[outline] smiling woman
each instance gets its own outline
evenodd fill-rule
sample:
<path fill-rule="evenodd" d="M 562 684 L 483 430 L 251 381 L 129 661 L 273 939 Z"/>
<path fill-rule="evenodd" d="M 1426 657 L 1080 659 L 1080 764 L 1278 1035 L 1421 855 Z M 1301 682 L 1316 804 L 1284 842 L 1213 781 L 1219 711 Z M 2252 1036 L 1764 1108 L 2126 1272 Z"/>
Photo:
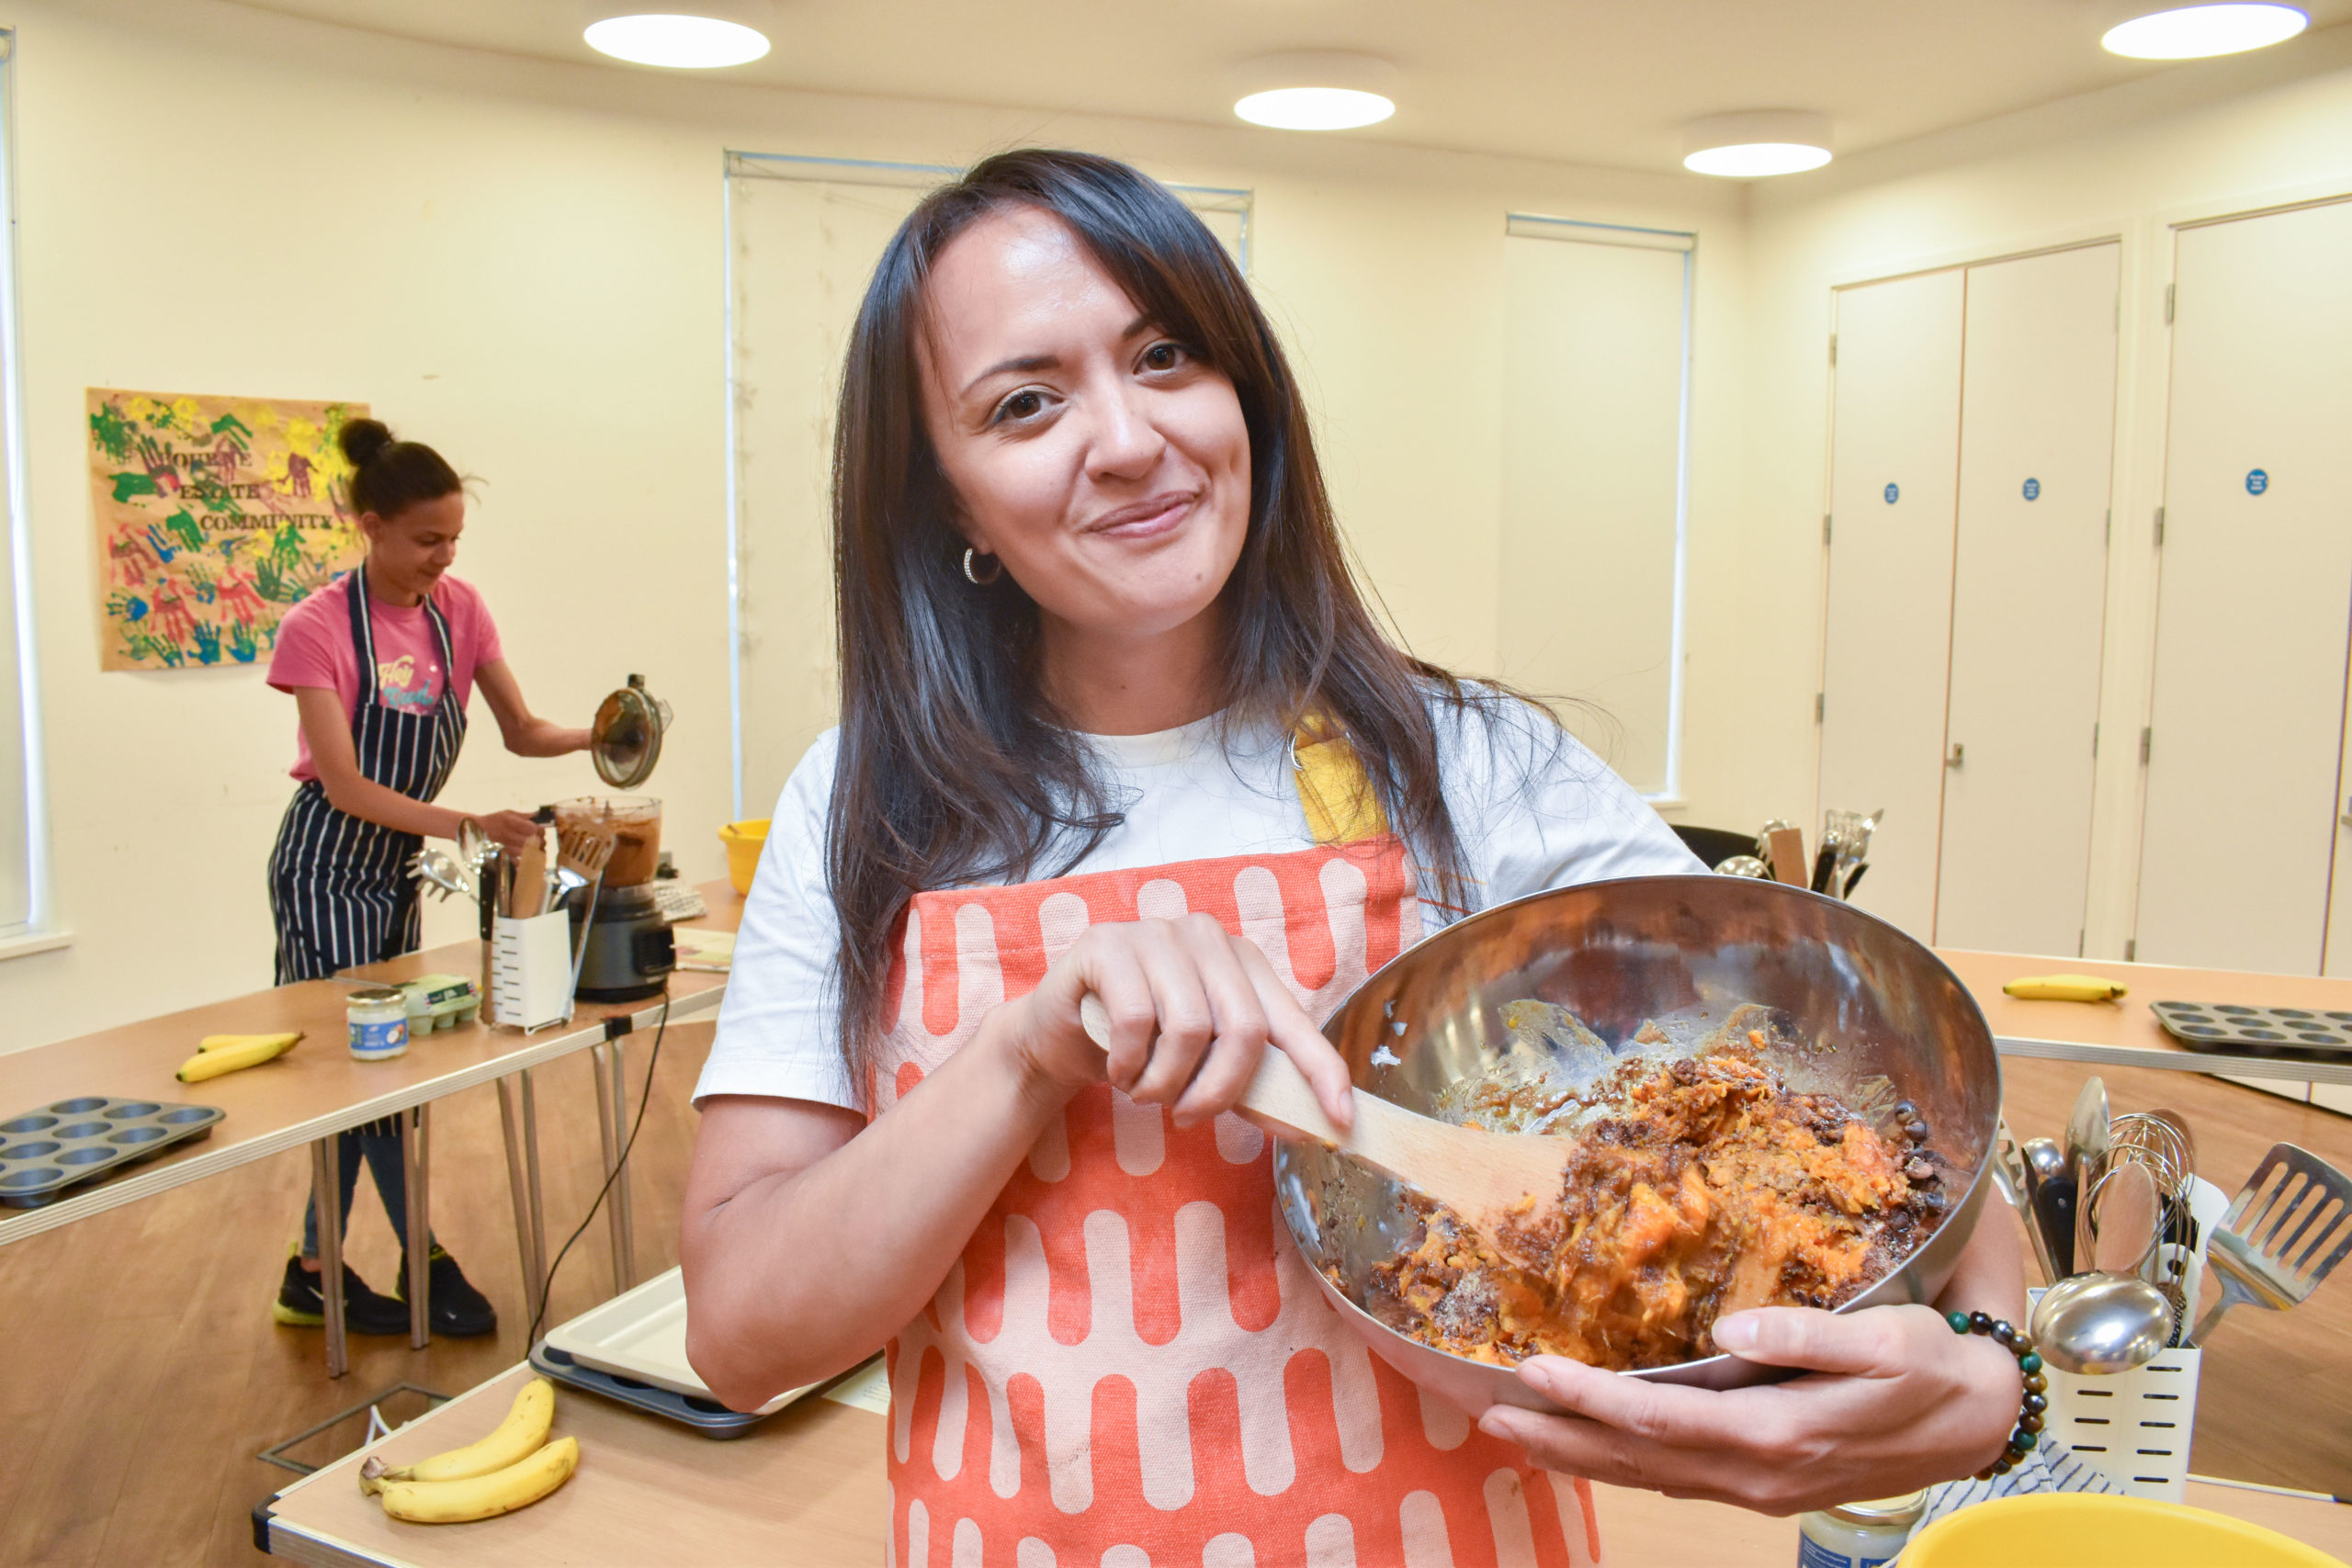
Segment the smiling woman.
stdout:
<path fill-rule="evenodd" d="M 1344 1064 L 1313 1022 L 1458 908 L 1572 884 L 1700 869 L 1658 817 L 1534 705 L 1414 660 L 1385 637 L 1350 572 L 1293 374 L 1227 253 L 1169 191 L 1123 164 L 1033 150 L 992 157 L 919 204 L 883 253 L 848 349 L 833 476 L 842 727 L 812 746 L 778 800 L 697 1103 L 704 1111 L 681 1226 L 692 1362 L 713 1391 L 741 1409 L 889 1349 L 891 1556 L 1042 1563 L 1474 1561 L 1511 1541 L 1525 1561 L 1587 1562 L 1599 1553 L 1586 1475 L 1783 1507 L 1906 1489 L 1986 1464 L 2018 1406 L 2015 1362 L 1961 1345 L 1926 1308 L 1719 1318 L 1717 1344 L 1827 1374 L 1743 1404 L 1701 1391 L 1669 1453 L 1596 1370 L 1534 1357 L 1525 1380 L 1583 1421 L 1489 1411 L 1480 1427 L 1371 1355 L 1278 1232 L 1269 1140 L 1233 1111 L 1270 1049 L 1287 1055 L 1341 1125 L 1352 1106 Z M 2011 1316 L 2017 1262 L 1996 1250 L 1959 1274 L 1970 1301 Z M 1111 1025 L 1099 1047 L 1080 1020 L 1091 994 Z"/>
<path fill-rule="evenodd" d="M 1370 788 L 1439 885 L 1455 874 L 1459 841 L 1440 785 L 1431 690 L 1454 710 L 1498 700 L 1411 659 L 1384 637 L 1351 578 L 1291 368 L 1228 254 L 1166 187 L 1108 159 L 1030 152 L 990 159 L 917 208 L 878 262 L 846 359 L 836 448 L 835 539 L 842 672 L 842 760 L 828 849 L 842 925 L 844 1032 L 867 1036 L 888 965 L 888 933 L 915 891 L 1074 863 L 1115 818 L 1084 738 L 1161 732 L 1214 715 L 1230 730 L 1293 731 L 1311 706 L 1322 710 L 1371 757 Z"/>

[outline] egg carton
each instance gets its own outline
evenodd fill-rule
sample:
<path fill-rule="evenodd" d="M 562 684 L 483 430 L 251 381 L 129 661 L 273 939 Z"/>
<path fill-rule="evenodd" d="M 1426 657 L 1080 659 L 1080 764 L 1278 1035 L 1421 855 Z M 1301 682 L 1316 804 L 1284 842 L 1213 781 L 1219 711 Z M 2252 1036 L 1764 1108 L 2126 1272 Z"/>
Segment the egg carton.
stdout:
<path fill-rule="evenodd" d="M 84 1096 L 62 1100 L 0 1121 L 0 1204 L 19 1208 L 38 1207 L 55 1201 L 65 1190 L 96 1179 L 182 1143 L 206 1137 L 226 1113 L 219 1108 L 102 1096 Z"/>

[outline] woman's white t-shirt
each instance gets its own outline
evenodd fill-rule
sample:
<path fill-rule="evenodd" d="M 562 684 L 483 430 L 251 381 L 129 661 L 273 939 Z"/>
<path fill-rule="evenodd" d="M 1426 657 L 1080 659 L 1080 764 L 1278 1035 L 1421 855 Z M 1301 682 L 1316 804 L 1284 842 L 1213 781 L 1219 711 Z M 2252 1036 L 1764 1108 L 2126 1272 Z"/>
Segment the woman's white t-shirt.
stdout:
<path fill-rule="evenodd" d="M 1653 809 L 1585 747 L 1556 729 L 1548 717 L 1507 698 L 1488 713 L 1436 706 L 1442 788 L 1479 908 L 1546 889 L 1624 876 L 1691 873 L 1705 869 Z M 795 1099 L 863 1110 L 839 1037 L 835 957 L 840 931 L 825 873 L 825 825 L 835 771 L 838 732 L 829 730 L 813 744 L 785 785 L 745 908 L 712 1050 L 695 1097 L 729 1094 Z M 1308 850 L 1313 843 L 1295 786 L 1287 737 L 1234 740 L 1212 718 L 1176 729 L 1138 736 L 1090 737 L 1112 800 L 1125 815 L 1076 865 L 1041 869 L 1039 876 L 1146 868 L 1185 862 Z M 1450 917 L 1425 898 L 1425 931 L 1434 931 Z"/>

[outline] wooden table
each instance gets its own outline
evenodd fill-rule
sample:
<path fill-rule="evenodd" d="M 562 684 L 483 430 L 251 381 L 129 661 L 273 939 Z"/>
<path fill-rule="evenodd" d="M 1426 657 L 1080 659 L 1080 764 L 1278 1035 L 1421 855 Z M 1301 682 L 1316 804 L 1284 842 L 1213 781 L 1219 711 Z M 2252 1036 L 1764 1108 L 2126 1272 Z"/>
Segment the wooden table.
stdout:
<path fill-rule="evenodd" d="M 736 1439 L 714 1442 L 678 1425 L 570 1390 L 559 1390 L 556 1433 L 580 1438 L 581 1469 L 560 1492 L 521 1512 L 472 1525 L 431 1527 L 395 1522 L 356 1487 L 356 1470 L 370 1451 L 397 1465 L 478 1439 L 498 1423 L 531 1369 L 519 1365 L 377 1443 L 291 1485 L 256 1511 L 256 1540 L 273 1554 L 322 1568 L 487 1568 L 487 1564 L 563 1563 L 575 1568 L 640 1568 L 644 1563 L 781 1563 L 799 1568 L 868 1567 L 881 1560 L 886 1517 L 883 1416 L 818 1397 L 807 1398 Z M 1797 1558 L 1795 1521 L 1602 1485 L 1595 1488 L 1608 1561 L 1617 1568 L 1785 1568 Z M 2302 1497 L 2192 1480 L 2188 1502 L 2258 1523 L 2352 1559 L 2352 1508 Z"/>
<path fill-rule="evenodd" d="M 300 982 L 0 1056 L 0 1116 L 87 1094 L 211 1104 L 229 1112 L 209 1136 L 176 1147 L 39 1208 L 0 1210 L 1 1246 L 304 1144 L 311 1145 L 322 1266 L 329 1280 L 341 1278 L 338 1134 L 384 1117 L 400 1117 L 408 1149 L 412 1340 L 424 1344 L 428 1161 L 424 1108 L 435 1099 L 489 1081 L 499 1086 L 521 1249 L 527 1260 L 545 1250 L 537 1217 L 536 1123 L 530 1113 L 529 1070 L 584 1048 L 600 1053 L 607 1069 L 598 1077 L 608 1174 L 626 1130 L 628 1100 L 621 1076 L 621 1039 L 665 1017 L 663 999 L 580 1006 L 572 1021 L 530 1033 L 472 1023 L 419 1037 L 406 1055 L 390 1061 L 360 1062 L 342 1048 L 348 983 L 341 979 Z M 173 1076 L 207 1033 L 302 1031 L 309 1038 L 277 1061 L 189 1087 Z M 430 973 L 480 974 L 480 943 L 461 942 L 348 972 L 354 979 L 400 979 Z M 725 975 L 681 970 L 671 978 L 665 1016 L 675 1021 L 716 1010 L 724 993 Z M 728 882 L 702 885 L 709 917 L 692 925 L 733 930 L 742 905 Z M 347 1367 L 340 1292 L 327 1289 L 326 1359 L 331 1377 Z M 507 1080 L 519 1075 L 524 1088 L 518 1114 Z M 544 1281 L 544 1258 L 526 1280 Z M 616 1224 L 628 1216 L 625 1200 L 614 1205 Z"/>
<path fill-rule="evenodd" d="M 1937 954 L 1952 969 L 1982 1006 L 2001 1054 L 2105 1066 L 2227 1074 L 2235 1077 L 2352 1086 L 2352 1061 L 2269 1057 L 2188 1050 L 2162 1029 L 2148 1004 L 2158 999 L 2352 1011 L 2352 980 L 1940 949 Z M 2111 978 L 2128 987 L 2128 995 L 2118 1002 L 2091 1004 L 2011 998 L 2000 987 L 2011 979 L 2053 973 L 2075 973 Z"/>

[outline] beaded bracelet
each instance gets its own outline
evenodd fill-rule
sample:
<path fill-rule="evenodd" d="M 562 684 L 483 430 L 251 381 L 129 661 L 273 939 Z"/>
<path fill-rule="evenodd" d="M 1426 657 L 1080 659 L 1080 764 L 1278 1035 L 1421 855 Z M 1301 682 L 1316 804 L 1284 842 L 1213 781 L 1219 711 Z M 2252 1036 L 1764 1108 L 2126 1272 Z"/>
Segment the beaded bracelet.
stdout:
<path fill-rule="evenodd" d="M 2039 1445 L 2048 1404 L 2043 1362 L 2030 1335 L 1981 1311 L 1971 1313 L 1954 1311 L 1946 1314 L 1946 1321 L 1956 1335 L 1976 1334 L 1989 1337 L 2014 1354 L 2023 1377 L 2023 1395 L 2018 1421 L 2001 1457 L 1975 1474 L 1977 1480 L 1988 1480 L 2008 1472 Z"/>

